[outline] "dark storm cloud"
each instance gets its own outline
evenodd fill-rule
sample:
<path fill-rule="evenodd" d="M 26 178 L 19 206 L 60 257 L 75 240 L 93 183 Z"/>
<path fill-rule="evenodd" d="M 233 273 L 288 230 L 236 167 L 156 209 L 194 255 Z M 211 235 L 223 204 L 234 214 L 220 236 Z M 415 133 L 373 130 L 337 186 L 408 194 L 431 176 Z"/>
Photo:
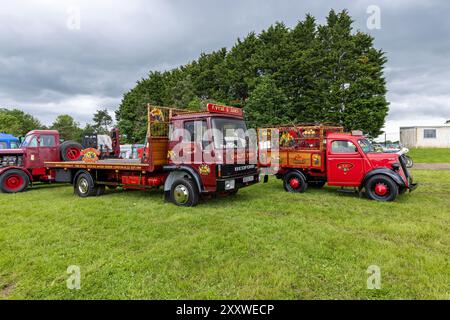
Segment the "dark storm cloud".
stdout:
<path fill-rule="evenodd" d="M 300 1 L 296 0 L 276 1 L 199 0 L 183 1 L 56 1 L 9 1 L 0 8 L 0 106 L 18 107 L 37 116 L 46 123 L 51 122 L 56 115 L 65 112 L 73 115 L 81 122 L 89 121 L 94 110 L 99 107 L 117 108 L 122 95 L 151 70 L 163 70 L 175 67 L 193 60 L 202 52 L 231 46 L 238 37 L 243 37 L 251 31 L 258 32 L 279 20 L 291 27 L 310 11 L 322 24 L 331 7 L 339 11 L 347 7 L 355 21 L 355 29 L 372 34 L 376 38 L 375 45 L 386 52 L 389 60 L 386 71 L 391 109 L 388 119 L 388 127 L 398 122 L 410 120 L 412 124 L 425 118 L 438 122 L 450 117 L 449 82 L 450 23 L 445 16 L 450 8 L 448 1 Z M 368 30 L 366 22 L 369 15 L 366 11 L 369 5 L 377 5 L 381 11 L 381 29 Z M 71 7 L 80 8 L 80 30 L 70 30 L 67 24 Z"/>

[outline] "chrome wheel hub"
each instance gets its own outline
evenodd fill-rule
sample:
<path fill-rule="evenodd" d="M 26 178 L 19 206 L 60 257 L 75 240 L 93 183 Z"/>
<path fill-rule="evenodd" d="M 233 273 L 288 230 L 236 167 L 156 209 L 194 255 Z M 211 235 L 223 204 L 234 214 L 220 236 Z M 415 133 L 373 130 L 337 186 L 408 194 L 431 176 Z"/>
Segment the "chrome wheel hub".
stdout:
<path fill-rule="evenodd" d="M 89 189 L 89 185 L 87 180 L 83 178 L 84 179 L 81 179 L 79 183 L 78 188 L 80 192 L 80 193 L 85 194 L 87 193 Z"/>
<path fill-rule="evenodd" d="M 176 202 L 180 204 L 184 204 L 188 201 L 189 197 L 189 192 L 187 188 L 183 185 L 179 185 L 175 187 L 174 192 L 174 198 Z"/>

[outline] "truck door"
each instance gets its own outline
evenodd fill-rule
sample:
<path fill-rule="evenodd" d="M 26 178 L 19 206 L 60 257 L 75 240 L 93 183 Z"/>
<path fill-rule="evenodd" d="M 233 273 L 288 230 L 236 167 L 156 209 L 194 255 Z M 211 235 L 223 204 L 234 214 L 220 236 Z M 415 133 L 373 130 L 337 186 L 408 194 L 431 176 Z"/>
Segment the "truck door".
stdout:
<path fill-rule="evenodd" d="M 22 147 L 26 149 L 26 158 L 24 162 L 25 162 L 27 168 L 35 168 L 40 167 L 39 151 L 38 144 L 38 137 L 35 135 L 27 135 L 25 138 L 23 144 L 22 142 Z"/>
<path fill-rule="evenodd" d="M 59 148 L 57 145 L 55 136 L 50 134 L 41 134 L 39 140 L 39 158 L 42 167 L 44 166 L 44 162 L 57 161 L 59 161 Z"/>
<path fill-rule="evenodd" d="M 207 132 L 208 124 L 206 119 L 187 120 L 184 123 L 185 134 L 189 135 L 182 140 L 185 145 L 183 149 L 185 153 L 186 161 L 190 161 L 190 163 L 186 163 L 195 169 L 199 174 L 206 190 L 215 188 L 216 180 L 216 168 L 213 162 L 212 164 L 210 154 L 211 150 L 208 149 L 212 140 Z"/>
<path fill-rule="evenodd" d="M 188 121 L 184 121 L 184 127 L 186 135 L 183 140 L 183 143 L 185 146 L 184 150 L 186 154 L 187 161 L 191 161 L 191 163 L 198 164 L 202 164 L 204 161 L 204 148 L 206 148 L 208 138 L 204 142 L 204 135 L 207 130 L 207 122 L 205 118 L 200 120 Z"/>
<path fill-rule="evenodd" d="M 363 177 L 364 171 L 364 159 L 356 145 L 352 142 L 348 140 L 335 140 L 330 143 L 327 143 L 328 150 L 327 151 L 327 179 L 329 185 L 340 186 L 359 186 Z"/>

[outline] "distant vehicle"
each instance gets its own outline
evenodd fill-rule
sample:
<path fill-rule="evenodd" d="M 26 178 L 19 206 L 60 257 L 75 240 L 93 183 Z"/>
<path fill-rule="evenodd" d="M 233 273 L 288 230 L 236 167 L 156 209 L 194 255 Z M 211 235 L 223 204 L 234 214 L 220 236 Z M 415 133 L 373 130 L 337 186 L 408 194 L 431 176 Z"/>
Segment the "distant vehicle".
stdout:
<path fill-rule="evenodd" d="M 125 159 L 139 159 L 143 156 L 139 154 L 139 150 L 144 150 L 142 149 L 146 146 L 143 144 L 126 144 L 124 145 L 120 145 L 120 158 Z"/>
<path fill-rule="evenodd" d="M 0 133 L 0 149 L 15 149 L 19 148 L 20 142 L 18 138 L 10 134 L 2 133 Z"/>
<path fill-rule="evenodd" d="M 56 182 L 55 171 L 48 171 L 44 163 L 48 161 L 75 161 L 80 160 L 83 156 L 83 149 L 90 148 L 94 146 L 100 148 L 99 153 L 99 157 L 106 158 L 112 158 L 118 151 L 118 130 L 113 130 L 111 136 L 112 145 L 111 148 L 106 148 L 96 144 L 97 139 L 90 145 L 85 146 L 75 141 L 66 141 L 61 143 L 59 132 L 55 130 L 33 130 L 26 135 L 18 149 L 4 149 L 0 150 L 0 191 L 4 193 L 11 193 L 22 192 L 35 182 Z"/>
<path fill-rule="evenodd" d="M 93 135 L 85 135 L 82 140 L 82 144 L 83 148 L 92 148 L 97 149 L 100 153 L 99 158 L 103 159 L 114 158 L 120 158 L 120 136 L 118 128 L 113 128 L 109 135 L 91 134 Z"/>
<path fill-rule="evenodd" d="M 412 168 L 414 164 L 413 160 L 410 156 L 406 155 L 409 153 L 409 149 L 403 146 L 402 144 L 398 143 L 391 143 L 393 144 L 388 144 L 386 147 L 382 145 L 379 146 L 381 146 L 381 150 L 375 150 L 378 152 L 390 153 L 394 153 L 399 155 L 401 156 L 403 155 L 406 162 L 407 169 L 408 168 Z"/>

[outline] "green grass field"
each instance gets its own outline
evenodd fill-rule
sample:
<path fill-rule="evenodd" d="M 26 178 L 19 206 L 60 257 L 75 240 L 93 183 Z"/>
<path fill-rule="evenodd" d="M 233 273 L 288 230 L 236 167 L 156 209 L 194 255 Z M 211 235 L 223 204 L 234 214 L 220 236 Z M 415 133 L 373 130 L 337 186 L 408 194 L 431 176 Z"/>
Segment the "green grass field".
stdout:
<path fill-rule="evenodd" d="M 450 148 L 422 148 L 420 149 L 411 149 L 409 154 L 413 159 L 415 163 L 450 163 Z"/>
<path fill-rule="evenodd" d="M 278 180 L 241 190 L 235 197 L 208 200 L 193 208 L 181 208 L 163 202 L 161 192 L 116 191 L 97 198 L 81 199 L 74 195 L 71 186 L 42 186 L 21 194 L 0 194 L 0 298 L 19 299 L 222 299 L 450 299 L 450 172 L 416 171 L 414 176 L 422 184 L 414 193 L 401 196 L 395 203 L 379 203 L 349 195 L 339 194 L 333 189 L 309 190 L 304 194 L 286 194 Z M 81 269 L 81 290 L 69 290 L 66 286 L 68 265 L 78 265 Z M 367 270 L 371 264 L 381 267 L 381 290 L 367 290 Z"/>

